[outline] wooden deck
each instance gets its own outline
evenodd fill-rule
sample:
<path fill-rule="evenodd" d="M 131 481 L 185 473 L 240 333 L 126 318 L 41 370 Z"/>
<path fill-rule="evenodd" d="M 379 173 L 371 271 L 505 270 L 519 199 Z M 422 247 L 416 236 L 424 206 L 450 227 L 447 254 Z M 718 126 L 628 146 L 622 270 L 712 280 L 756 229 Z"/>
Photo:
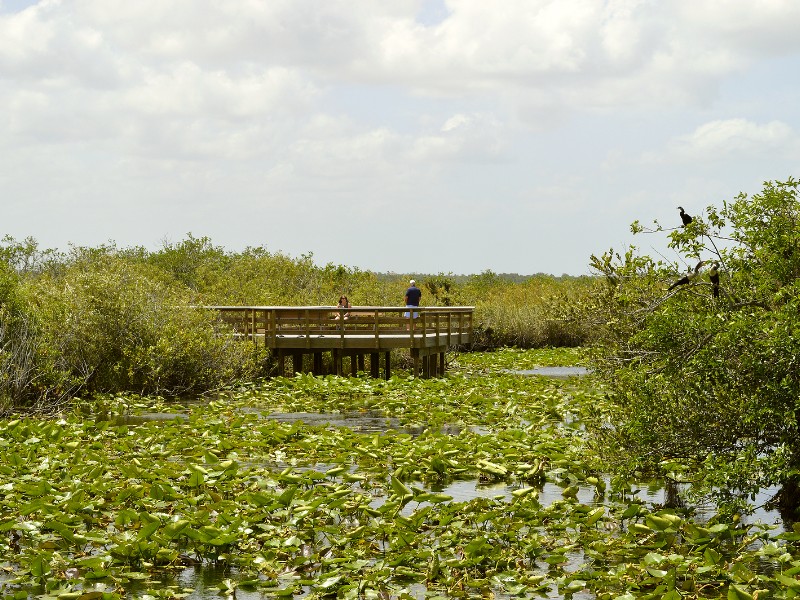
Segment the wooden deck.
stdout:
<path fill-rule="evenodd" d="M 211 306 L 206 308 L 219 312 L 221 323 L 231 328 L 234 336 L 262 344 L 276 353 L 281 373 L 285 372 L 285 357 L 292 357 L 294 372 L 302 372 L 306 354 L 312 357 L 314 374 L 323 374 L 323 353 L 331 353 L 332 372 L 342 374 L 342 358 L 349 356 L 352 374 L 365 370 L 365 356 L 370 355 L 370 374 L 378 378 L 380 369 L 380 354 L 384 355 L 384 377 L 390 378 L 390 353 L 396 349 L 409 349 L 416 373 L 429 377 L 441 375 L 445 369 L 445 353 L 449 348 L 471 344 L 473 334 L 473 307 L 418 307 L 409 317 L 409 310 L 401 307 L 362 306 L 346 309 L 324 306 Z"/>

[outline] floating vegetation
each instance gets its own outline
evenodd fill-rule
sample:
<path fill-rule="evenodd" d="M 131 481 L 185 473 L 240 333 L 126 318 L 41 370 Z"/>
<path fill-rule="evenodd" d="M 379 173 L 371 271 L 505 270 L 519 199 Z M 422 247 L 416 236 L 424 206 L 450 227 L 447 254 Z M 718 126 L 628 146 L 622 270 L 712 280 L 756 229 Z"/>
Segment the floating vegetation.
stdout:
<path fill-rule="evenodd" d="M 505 352 L 458 358 L 459 368 L 444 380 L 282 377 L 233 390 L 207 403 L 177 403 L 137 396 L 96 398 L 55 419 L 22 418 L 0 422 L 0 589 L 5 598 L 45 597 L 66 600 L 112 600 L 119 597 L 182 598 L 193 592 L 179 583 L 180 572 L 205 570 L 215 576 L 205 582 L 221 596 L 374 598 L 569 597 L 612 599 L 643 598 L 792 598 L 800 594 L 800 532 L 755 521 L 662 506 L 633 483 L 609 478 L 589 449 L 581 422 L 592 417 L 604 400 L 601 386 L 590 376 L 560 380 L 509 374 L 508 355 L 516 356 L 523 368 L 559 365 L 553 352 Z"/>

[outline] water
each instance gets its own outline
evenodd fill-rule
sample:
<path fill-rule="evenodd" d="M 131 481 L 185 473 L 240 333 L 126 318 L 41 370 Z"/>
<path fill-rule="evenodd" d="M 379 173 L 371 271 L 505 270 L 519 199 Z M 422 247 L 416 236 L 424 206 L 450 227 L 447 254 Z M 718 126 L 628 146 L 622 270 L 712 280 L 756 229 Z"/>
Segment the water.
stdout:
<path fill-rule="evenodd" d="M 242 576 L 234 568 L 203 564 L 188 567 L 146 582 L 133 582 L 125 586 L 130 595 L 138 597 L 156 590 L 172 589 L 176 596 L 194 600 L 210 600 L 233 595 L 225 587 L 225 580 L 238 581 Z M 400 420 L 377 411 L 358 411 L 339 413 L 316 413 L 302 412 L 268 413 L 252 409 L 267 418 L 289 423 L 301 422 L 311 426 L 346 427 L 361 433 L 381 433 L 391 430 L 418 435 L 427 428 L 423 426 L 403 426 Z M 519 483 L 498 482 L 486 484 L 474 478 L 424 486 L 432 492 L 445 494 L 452 497 L 451 502 L 468 502 L 480 498 L 510 503 L 514 501 L 513 492 L 521 487 Z M 755 500 L 755 511 L 745 519 L 751 523 L 762 523 L 775 526 L 771 534 L 776 535 L 784 530 L 778 512 L 763 507 L 777 489 L 764 489 Z M 633 484 L 627 498 L 634 497 L 652 508 L 663 505 L 667 500 L 667 491 L 661 481 Z M 509 371 L 515 374 L 527 376 L 539 376 L 563 379 L 590 374 L 587 368 L 574 367 L 543 367 L 534 369 Z M 625 501 L 606 495 L 598 495 L 595 486 L 579 484 L 575 502 L 591 507 L 608 506 Z M 564 485 L 548 481 L 536 491 L 539 502 L 544 509 L 563 499 Z M 187 415 L 165 413 L 150 413 L 140 415 L 119 417 L 118 424 L 136 425 L 154 421 L 174 421 Z M 242 587 L 236 589 L 235 597 L 241 600 L 251 600 L 275 596 L 263 589 Z M 566 553 L 567 562 L 563 567 L 565 571 L 573 571 L 580 568 L 586 559 L 581 553 Z M 711 518 L 716 511 L 712 505 L 694 506 L 696 521 L 702 522 Z M 407 593 L 414 598 L 425 598 L 426 590 L 423 584 L 411 584 Z M 425 504 L 411 501 L 403 508 L 402 515 L 408 516 Z M 464 427 L 446 424 L 440 431 L 448 435 L 458 435 Z M 387 500 L 385 496 L 374 497 L 370 505 L 377 508 Z M 577 592 L 572 598 L 593 598 L 586 592 Z M 474 426 L 471 431 L 484 434 L 491 433 L 484 428 Z M 562 598 L 557 590 L 551 590 L 547 598 Z M 294 597 L 308 596 L 309 588 L 303 588 Z M 290 584 L 289 580 L 279 580 L 274 583 L 279 586 Z M 509 598 L 506 594 L 496 593 L 495 598 L 502 599 Z M 324 465 L 308 466 L 323 471 L 327 470 Z M 607 488 L 610 482 L 606 477 Z"/>
<path fill-rule="evenodd" d="M 540 367 L 532 369 L 520 370 L 512 370 L 511 373 L 521 375 L 532 376 L 536 375 L 541 376 L 560 379 L 586 375 L 592 373 L 589 369 L 577 366 L 569 366 L 567 367 Z"/>

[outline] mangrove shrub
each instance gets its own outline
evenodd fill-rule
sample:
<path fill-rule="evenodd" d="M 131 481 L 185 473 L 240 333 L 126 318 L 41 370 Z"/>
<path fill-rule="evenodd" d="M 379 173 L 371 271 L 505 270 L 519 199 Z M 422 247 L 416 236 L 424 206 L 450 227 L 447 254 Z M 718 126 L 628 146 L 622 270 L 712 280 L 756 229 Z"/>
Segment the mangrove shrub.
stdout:
<path fill-rule="evenodd" d="M 765 485 L 784 484 L 784 499 L 789 500 L 800 469 L 800 255 L 800 206 L 797 196 L 799 182 L 791 178 L 785 182 L 768 182 L 756 196 L 740 195 L 718 207 L 710 206 L 686 226 L 644 228 L 638 221 L 632 226 L 635 234 L 662 237 L 678 259 L 674 262 L 643 255 L 634 247 L 622 254 L 612 251 L 592 258 L 593 266 L 604 279 L 604 292 L 598 296 L 594 312 L 604 321 L 596 366 L 611 384 L 614 407 L 598 432 L 608 459 L 629 470 L 693 480 L 695 490 L 710 490 L 729 499 L 744 498 Z"/>

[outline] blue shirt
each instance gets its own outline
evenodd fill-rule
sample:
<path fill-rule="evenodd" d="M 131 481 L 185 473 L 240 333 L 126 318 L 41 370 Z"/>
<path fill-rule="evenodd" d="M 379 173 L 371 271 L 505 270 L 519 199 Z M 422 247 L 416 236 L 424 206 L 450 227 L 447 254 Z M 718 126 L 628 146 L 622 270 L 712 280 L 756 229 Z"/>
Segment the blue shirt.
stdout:
<path fill-rule="evenodd" d="M 415 306 L 419 306 L 419 304 L 422 292 L 420 289 L 415 286 L 410 286 L 412 287 L 408 288 L 405 294 L 406 300 L 406 305 Z"/>

